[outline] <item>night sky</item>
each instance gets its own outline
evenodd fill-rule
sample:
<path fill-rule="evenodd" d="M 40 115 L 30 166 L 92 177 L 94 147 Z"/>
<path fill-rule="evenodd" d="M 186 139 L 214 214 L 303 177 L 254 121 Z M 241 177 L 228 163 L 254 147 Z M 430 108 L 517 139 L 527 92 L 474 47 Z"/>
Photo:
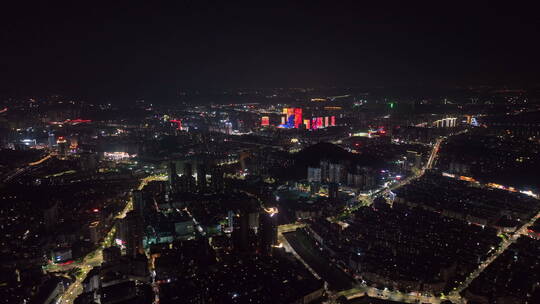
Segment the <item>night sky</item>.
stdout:
<path fill-rule="evenodd" d="M 262 5 L 256 1 L 233 4 L 229 1 L 176 1 L 172 4 L 160 4 L 156 1 L 146 1 L 146 6 L 114 0 L 103 6 L 94 1 L 72 1 L 64 3 L 53 1 L 10 1 L 23 3 L 5 5 L 0 10 L 0 95 L 63 94 L 104 98 L 172 98 L 179 89 L 199 88 L 334 86 L 370 86 L 498 84 L 516 85 L 537 83 L 540 66 L 540 19 L 535 8 L 508 1 L 501 7 L 492 3 L 459 5 L 452 1 L 435 1 L 430 5 L 411 5 L 412 1 L 386 2 L 377 6 L 347 2 L 291 1 L 287 4 L 272 2 Z"/>

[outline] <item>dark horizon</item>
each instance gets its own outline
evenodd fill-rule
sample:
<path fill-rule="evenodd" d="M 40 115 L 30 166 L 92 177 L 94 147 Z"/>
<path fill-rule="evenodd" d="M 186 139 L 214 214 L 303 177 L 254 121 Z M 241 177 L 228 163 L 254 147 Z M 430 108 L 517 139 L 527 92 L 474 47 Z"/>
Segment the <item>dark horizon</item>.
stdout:
<path fill-rule="evenodd" d="M 61 94 L 90 98 L 132 100 L 139 98 L 172 99 L 183 89 L 282 87 L 358 86 L 363 87 L 444 87 L 486 84 L 516 86 L 533 86 L 539 83 L 538 77 L 540 44 L 536 38 L 540 23 L 530 8 L 474 4 L 466 6 L 449 6 L 371 5 L 300 2 L 256 8 L 245 4 L 218 3 L 211 5 L 201 2 L 184 1 L 171 5 L 123 5 L 116 3 L 101 7 L 78 3 L 62 4 L 36 4 L 29 8 L 13 4 L 3 10 L 0 41 L 4 47 L 0 50 L 3 72 L 0 78 L 0 94 L 6 96 Z"/>

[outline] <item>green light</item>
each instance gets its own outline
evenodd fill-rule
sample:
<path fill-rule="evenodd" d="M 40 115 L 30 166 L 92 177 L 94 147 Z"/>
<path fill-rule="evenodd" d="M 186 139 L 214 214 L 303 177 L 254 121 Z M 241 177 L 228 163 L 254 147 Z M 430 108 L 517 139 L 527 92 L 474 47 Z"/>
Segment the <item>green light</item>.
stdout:
<path fill-rule="evenodd" d="M 390 102 L 389 105 L 392 110 L 395 106 L 395 103 L 394 102 Z"/>

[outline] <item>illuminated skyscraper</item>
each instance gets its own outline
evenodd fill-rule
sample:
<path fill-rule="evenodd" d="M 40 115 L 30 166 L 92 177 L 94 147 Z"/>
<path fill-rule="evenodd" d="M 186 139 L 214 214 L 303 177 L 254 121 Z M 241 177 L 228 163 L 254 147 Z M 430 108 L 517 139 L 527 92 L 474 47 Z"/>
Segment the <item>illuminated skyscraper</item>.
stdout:
<path fill-rule="evenodd" d="M 267 116 L 263 116 L 261 119 L 261 126 L 268 126 L 270 125 L 269 121 L 269 117 Z"/>
<path fill-rule="evenodd" d="M 59 151 L 59 155 L 63 157 L 65 157 L 67 154 L 68 144 L 66 139 L 62 136 L 61 136 L 57 138 L 57 143 Z"/>
<path fill-rule="evenodd" d="M 322 128 L 323 126 L 323 118 L 321 117 L 317 117 L 316 121 L 317 127 L 318 128 Z"/>
<path fill-rule="evenodd" d="M 300 108 L 294 108 L 294 126 L 295 128 L 299 128 L 303 121 L 302 118 L 302 109 Z"/>
<path fill-rule="evenodd" d="M 123 241 L 126 246 L 126 251 L 127 255 L 135 257 L 135 256 L 143 251 L 142 237 L 143 231 L 142 220 L 136 212 L 132 211 L 127 213 L 126 217 L 120 220 L 117 225 L 117 237 Z"/>
<path fill-rule="evenodd" d="M 279 127 L 290 128 L 298 128 L 303 124 L 302 113 L 302 109 L 300 108 L 283 108 L 282 114 L 283 112 L 284 116 L 283 118 L 282 116 L 282 123 Z"/>

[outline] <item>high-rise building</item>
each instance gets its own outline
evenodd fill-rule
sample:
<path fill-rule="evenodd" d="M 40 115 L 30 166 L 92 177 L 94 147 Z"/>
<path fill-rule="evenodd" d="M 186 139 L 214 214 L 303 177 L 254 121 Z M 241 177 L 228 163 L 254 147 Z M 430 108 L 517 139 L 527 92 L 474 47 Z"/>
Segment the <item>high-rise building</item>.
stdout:
<path fill-rule="evenodd" d="M 126 217 L 118 221 L 117 236 L 126 246 L 126 254 L 134 257 L 143 251 L 143 246 L 142 242 L 143 234 L 143 226 L 142 219 L 135 211 L 130 211 L 126 216 Z"/>
<path fill-rule="evenodd" d="M 99 242 L 100 238 L 100 223 L 99 221 L 95 221 L 91 223 L 90 223 L 88 227 L 89 237 L 91 242 L 96 245 Z"/>
<path fill-rule="evenodd" d="M 328 182 L 329 178 L 329 161 L 325 160 L 321 160 L 320 162 L 321 176 L 321 182 Z"/>
<path fill-rule="evenodd" d="M 258 234 L 259 236 L 259 252 L 264 255 L 272 255 L 272 249 L 277 243 L 277 213 L 270 213 L 264 212 L 260 214 L 260 226 Z"/>
<path fill-rule="evenodd" d="M 143 191 L 139 190 L 135 190 L 132 192 L 133 200 L 133 208 L 136 213 L 142 218 L 144 213 L 145 206 L 145 202 L 144 198 Z"/>
<path fill-rule="evenodd" d="M 233 239 L 233 243 L 235 251 L 240 252 L 249 252 L 251 249 L 250 239 L 249 216 L 247 212 L 241 211 L 238 219 L 235 224 L 232 235 Z"/>
<path fill-rule="evenodd" d="M 317 116 L 316 121 L 317 128 L 323 128 L 323 119 L 322 117 L 318 117 Z"/>
<path fill-rule="evenodd" d="M 229 209 L 227 218 L 228 220 L 228 226 L 227 228 L 229 232 L 232 232 L 234 228 L 234 219 L 235 215 L 233 211 Z"/>
<path fill-rule="evenodd" d="M 172 162 L 169 162 L 168 167 L 168 183 L 169 189 L 171 192 L 175 192 L 177 190 L 175 189 L 177 185 L 178 177 L 176 166 L 176 163 Z"/>
<path fill-rule="evenodd" d="M 346 178 L 346 172 L 345 167 L 343 164 L 337 163 L 330 163 L 328 169 L 328 181 L 332 183 L 343 183 L 345 178 Z"/>
<path fill-rule="evenodd" d="M 283 108 L 283 112 L 284 116 L 282 118 L 280 127 L 289 128 L 299 128 L 304 122 L 302 116 L 302 108 Z"/>
<path fill-rule="evenodd" d="M 438 128 L 445 128 L 456 127 L 456 124 L 457 118 L 454 118 L 449 117 L 441 119 L 440 119 L 433 122 L 433 125 Z"/>
<path fill-rule="evenodd" d="M 407 162 L 407 166 L 409 170 L 413 168 L 418 169 L 420 169 L 421 165 L 421 154 L 417 152 L 413 151 L 407 151 L 406 158 Z"/>
<path fill-rule="evenodd" d="M 192 164 L 190 163 L 185 163 L 184 162 L 183 175 L 189 176 L 193 176 L 193 171 Z"/>
<path fill-rule="evenodd" d="M 183 174 L 179 179 L 177 190 L 177 192 L 195 192 L 196 190 L 196 182 L 195 178 L 191 175 L 189 175 Z"/>
<path fill-rule="evenodd" d="M 48 145 L 50 149 L 53 149 L 56 145 L 56 137 L 54 133 L 55 132 L 49 131 L 48 136 Z"/>
<path fill-rule="evenodd" d="M 224 188 L 224 174 L 222 169 L 218 166 L 214 166 L 211 170 L 211 187 L 214 192 L 222 192 Z"/>
<path fill-rule="evenodd" d="M 318 168 L 308 167 L 308 177 L 307 175 L 308 182 L 321 182 L 321 168 Z"/>
<path fill-rule="evenodd" d="M 294 108 L 294 127 L 298 129 L 303 122 L 302 115 L 302 108 Z"/>
<path fill-rule="evenodd" d="M 62 137 L 58 137 L 57 142 L 58 147 L 59 151 L 59 155 L 63 157 L 67 156 L 68 149 L 68 145 L 67 141 L 64 137 L 60 136 Z"/>
<path fill-rule="evenodd" d="M 259 212 L 250 212 L 248 216 L 249 221 L 249 225 L 250 229 L 257 231 L 259 229 L 260 219 Z"/>
<path fill-rule="evenodd" d="M 328 194 L 330 199 L 336 199 L 338 196 L 339 187 L 337 183 L 330 183 L 328 186 Z"/>
<path fill-rule="evenodd" d="M 268 126 L 270 125 L 269 118 L 268 116 L 263 116 L 261 119 L 261 126 Z"/>
<path fill-rule="evenodd" d="M 207 185 L 206 172 L 207 174 L 206 165 L 207 164 L 201 163 L 197 165 L 197 188 L 198 186 L 199 190 L 203 190 L 206 189 Z"/>
<path fill-rule="evenodd" d="M 45 208 L 44 213 L 44 218 L 45 228 L 48 230 L 52 228 L 57 224 L 59 215 L 59 205 L 58 201 L 54 200 L 54 201 L 50 202 L 48 206 Z"/>
<path fill-rule="evenodd" d="M 111 246 L 113 247 L 104 248 L 103 251 L 103 262 L 106 263 L 111 263 L 120 260 L 121 254 L 121 250 L 120 248 L 116 246 Z"/>

